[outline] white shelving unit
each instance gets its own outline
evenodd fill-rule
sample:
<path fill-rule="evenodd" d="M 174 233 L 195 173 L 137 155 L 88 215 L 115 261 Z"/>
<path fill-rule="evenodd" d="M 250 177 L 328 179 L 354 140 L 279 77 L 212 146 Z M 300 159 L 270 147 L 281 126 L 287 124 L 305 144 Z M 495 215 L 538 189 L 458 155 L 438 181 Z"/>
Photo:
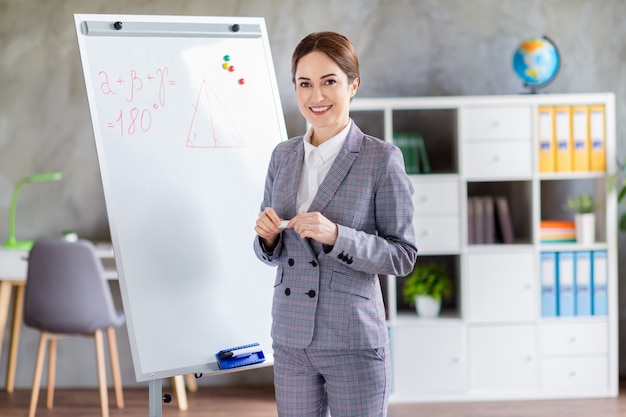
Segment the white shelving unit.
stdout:
<path fill-rule="evenodd" d="M 420 262 L 430 259 L 443 263 L 454 276 L 456 287 L 454 300 L 444 304 L 441 316 L 436 319 L 420 319 L 401 297 L 402 277 L 382 277 L 391 338 L 394 372 L 392 402 L 401 402 L 600 397 L 616 396 L 618 392 L 617 205 L 615 192 L 607 190 L 607 177 L 615 171 L 615 99 L 613 93 L 581 94 L 354 99 L 350 115 L 365 132 L 392 142 L 394 133 L 418 132 L 423 135 L 433 173 L 411 176 L 415 189 L 415 223 Z M 539 169 L 538 106 L 603 105 L 605 109 L 605 127 L 606 171 L 540 173 Z M 540 255 L 549 251 L 606 251 L 608 263 L 608 312 L 607 316 L 541 317 Z M 579 190 L 591 191 L 604 208 L 597 216 L 596 242 L 590 245 L 570 244 L 541 244 L 540 239 L 540 220 L 573 217 L 562 209 L 565 199 Z M 502 194 L 508 198 L 516 238 L 513 244 L 498 243 L 485 245 L 468 244 L 467 197 L 482 194 Z"/>

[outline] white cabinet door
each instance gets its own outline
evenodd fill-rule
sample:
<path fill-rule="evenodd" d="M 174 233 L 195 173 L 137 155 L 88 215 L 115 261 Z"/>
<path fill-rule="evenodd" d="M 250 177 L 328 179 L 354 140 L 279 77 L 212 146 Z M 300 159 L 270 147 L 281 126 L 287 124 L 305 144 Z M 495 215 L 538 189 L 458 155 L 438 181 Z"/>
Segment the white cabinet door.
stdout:
<path fill-rule="evenodd" d="M 444 214 L 457 216 L 460 210 L 459 205 L 459 185 L 457 180 L 430 181 L 428 182 L 411 177 L 415 192 L 413 196 L 414 211 L 416 215 L 440 215 Z"/>
<path fill-rule="evenodd" d="M 468 107 L 461 110 L 461 131 L 464 139 L 467 140 L 477 139 L 482 140 L 486 139 L 492 140 L 524 139 L 529 140 L 532 136 L 532 111 L 530 106 L 524 105 L 519 106 L 484 106 Z"/>
<path fill-rule="evenodd" d="M 470 387 L 472 391 L 511 392 L 517 393 L 536 390 L 536 378 L 537 372 L 535 327 L 531 325 L 508 325 L 504 326 L 472 326 L 469 330 L 469 355 L 471 382 Z"/>
<path fill-rule="evenodd" d="M 511 176 L 525 176 L 530 177 L 532 173 L 532 152 L 531 141 L 515 141 L 504 143 L 494 143 L 489 141 L 467 143 L 464 155 L 464 172 L 468 178 L 497 178 Z"/>
<path fill-rule="evenodd" d="M 467 258 L 468 266 L 468 287 L 469 321 L 474 322 L 485 322 L 524 321 L 533 320 L 535 316 L 535 301 L 534 254 L 530 252 L 485 254 L 479 253 L 469 254 Z"/>
<path fill-rule="evenodd" d="M 414 223 L 416 242 L 418 249 L 425 252 L 458 250 L 460 246 L 460 226 L 458 216 L 415 216 Z"/>
<path fill-rule="evenodd" d="M 394 352 L 396 356 L 391 358 L 394 364 L 394 395 L 410 398 L 412 396 L 429 393 L 460 392 L 466 390 L 466 373 L 465 348 L 462 325 L 449 325 L 435 324 L 431 326 L 402 326 L 397 329 Z"/>

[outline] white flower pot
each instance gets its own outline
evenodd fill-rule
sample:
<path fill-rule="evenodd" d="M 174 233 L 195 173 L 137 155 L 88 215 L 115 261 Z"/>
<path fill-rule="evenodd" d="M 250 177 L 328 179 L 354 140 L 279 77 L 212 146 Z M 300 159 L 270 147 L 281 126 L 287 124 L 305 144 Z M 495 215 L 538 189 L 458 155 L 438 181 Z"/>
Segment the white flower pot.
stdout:
<path fill-rule="evenodd" d="M 595 242 L 595 213 L 586 213 L 584 214 L 576 214 L 575 219 L 576 239 L 578 244 L 591 244 Z"/>
<path fill-rule="evenodd" d="M 433 318 L 438 316 L 440 312 L 441 306 L 441 299 L 436 299 L 432 297 L 428 296 L 415 296 L 415 306 L 417 314 L 421 317 L 428 318 Z"/>

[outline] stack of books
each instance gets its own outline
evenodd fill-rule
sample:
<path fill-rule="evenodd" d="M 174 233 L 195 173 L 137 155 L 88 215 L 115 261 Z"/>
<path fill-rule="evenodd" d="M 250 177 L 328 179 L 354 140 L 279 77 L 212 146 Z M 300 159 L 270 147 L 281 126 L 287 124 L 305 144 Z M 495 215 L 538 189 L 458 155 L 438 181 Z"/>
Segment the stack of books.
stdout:
<path fill-rule="evenodd" d="M 468 217 L 468 244 L 490 244 L 499 243 L 512 244 L 515 240 L 514 229 L 508 202 L 507 197 L 499 196 L 483 195 L 485 196 L 472 196 L 468 197 L 467 209 Z"/>
<path fill-rule="evenodd" d="M 574 243 L 576 240 L 575 222 L 567 220 L 543 220 L 540 224 L 540 243 Z"/>

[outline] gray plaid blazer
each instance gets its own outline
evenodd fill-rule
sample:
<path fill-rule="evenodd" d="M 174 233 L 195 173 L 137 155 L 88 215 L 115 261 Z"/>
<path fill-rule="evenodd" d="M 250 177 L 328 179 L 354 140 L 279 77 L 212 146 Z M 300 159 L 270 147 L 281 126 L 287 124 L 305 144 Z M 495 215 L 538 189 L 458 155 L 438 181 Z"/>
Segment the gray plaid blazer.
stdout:
<path fill-rule="evenodd" d="M 413 221 L 414 210 L 412 201 L 413 187 L 406 173 L 401 152 L 395 145 L 365 134 L 353 123 L 345 143 L 320 187 L 308 211 L 318 211 L 338 225 L 338 237 L 334 246 L 323 245 L 311 239 L 302 239 L 291 229 L 284 230 L 272 255 L 264 251 L 257 236 L 254 241 L 255 254 L 263 262 L 277 267 L 274 289 L 272 313 L 272 337 L 274 342 L 291 348 L 342 349 L 362 349 L 383 347 L 388 341 L 383 300 L 378 274 L 405 276 L 411 271 L 417 258 Z M 268 170 L 261 210 L 272 206 L 281 218 L 289 219 L 296 215 L 296 200 L 304 157 L 303 136 L 279 143 L 273 152 Z"/>

